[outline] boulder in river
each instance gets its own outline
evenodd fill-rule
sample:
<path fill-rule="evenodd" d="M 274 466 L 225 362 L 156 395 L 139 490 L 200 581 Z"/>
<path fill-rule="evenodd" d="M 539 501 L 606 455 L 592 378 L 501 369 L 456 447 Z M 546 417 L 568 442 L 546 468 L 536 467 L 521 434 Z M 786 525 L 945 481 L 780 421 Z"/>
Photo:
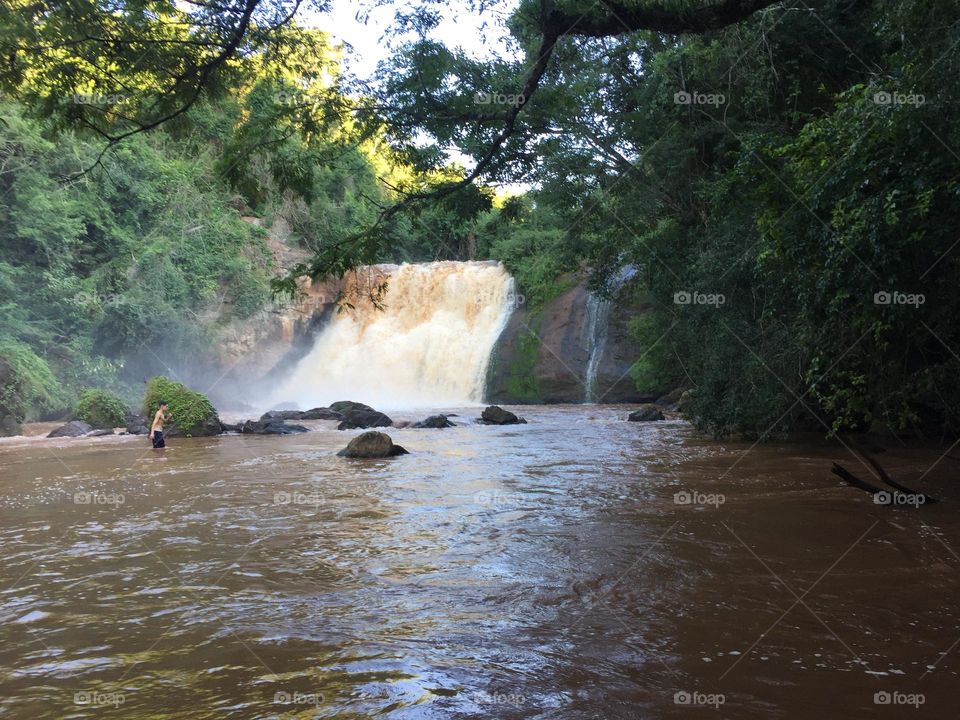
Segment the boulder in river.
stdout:
<path fill-rule="evenodd" d="M 162 401 L 168 402 L 168 410 L 172 415 L 170 424 L 165 427 L 165 435 L 169 437 L 186 436 L 200 437 L 221 434 L 223 428 L 217 412 L 207 397 L 163 376 L 155 376 L 148 381 L 143 410 L 146 417 L 152 419 Z"/>
<path fill-rule="evenodd" d="M 85 435 L 93 430 L 92 426 L 85 422 L 78 420 L 73 420 L 55 429 L 46 436 L 50 438 L 65 437 L 77 437 Z"/>
<path fill-rule="evenodd" d="M 344 413 L 348 411 L 357 410 L 374 411 L 371 407 L 362 403 L 351 401 L 338 401 L 330 404 L 329 409 L 340 413 Z"/>
<path fill-rule="evenodd" d="M 635 422 L 664 420 L 664 416 L 660 408 L 653 404 L 644 404 L 628 415 L 628 420 Z"/>
<path fill-rule="evenodd" d="M 109 428 L 101 428 L 99 429 L 94 429 L 86 435 L 89 437 L 94 437 L 105 436 L 114 434 L 114 430 Z"/>
<path fill-rule="evenodd" d="M 124 417 L 125 430 L 127 434 L 138 435 L 145 435 L 149 433 L 147 426 L 147 420 L 143 415 L 128 410 Z"/>
<path fill-rule="evenodd" d="M 342 412 L 343 419 L 336 428 L 340 430 L 377 427 L 387 427 L 392 425 L 392 421 L 389 417 L 382 413 L 372 409 L 349 409 Z"/>
<path fill-rule="evenodd" d="M 335 420 L 339 421 L 343 419 L 342 413 L 327 407 L 319 407 L 305 411 L 301 414 L 299 419 L 304 420 Z"/>
<path fill-rule="evenodd" d="M 337 453 L 339 456 L 351 458 L 383 458 L 406 454 L 410 454 L 401 446 L 394 444 L 389 435 L 376 431 L 368 431 L 353 438 L 344 449 Z"/>
<path fill-rule="evenodd" d="M 454 426 L 454 423 L 449 421 L 446 415 L 438 414 L 427 418 L 424 420 L 414 423 L 411 427 L 418 428 L 431 428 L 440 429 Z"/>
<path fill-rule="evenodd" d="M 272 410 L 263 414 L 260 418 L 260 422 L 283 421 L 290 419 L 302 419 L 303 412 L 298 410 Z"/>
<path fill-rule="evenodd" d="M 526 420 L 498 406 L 494 405 L 484 409 L 479 422 L 486 424 L 504 425 L 513 424 L 526 424 Z"/>
<path fill-rule="evenodd" d="M 309 429 L 301 425 L 289 424 L 285 421 L 280 419 L 270 419 L 262 420 L 245 420 L 238 424 L 234 425 L 223 424 L 224 431 L 237 432 L 242 434 L 285 435 L 305 432 Z"/>

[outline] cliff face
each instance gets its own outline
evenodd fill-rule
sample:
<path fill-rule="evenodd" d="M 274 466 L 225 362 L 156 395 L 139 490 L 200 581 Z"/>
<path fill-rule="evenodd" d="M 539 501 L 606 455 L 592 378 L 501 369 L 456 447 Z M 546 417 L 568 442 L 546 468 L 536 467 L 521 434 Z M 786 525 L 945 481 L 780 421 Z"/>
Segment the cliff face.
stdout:
<path fill-rule="evenodd" d="M 634 385 L 628 370 L 642 352 L 628 337 L 629 318 L 643 311 L 642 307 L 616 300 L 604 310 L 591 297 L 582 279 L 565 278 L 572 286 L 550 302 L 532 313 L 525 305 L 516 308 L 494 350 L 487 379 L 487 401 L 503 403 L 580 403 L 588 400 L 607 403 L 641 402 L 656 396 L 656 392 L 640 393 Z"/>

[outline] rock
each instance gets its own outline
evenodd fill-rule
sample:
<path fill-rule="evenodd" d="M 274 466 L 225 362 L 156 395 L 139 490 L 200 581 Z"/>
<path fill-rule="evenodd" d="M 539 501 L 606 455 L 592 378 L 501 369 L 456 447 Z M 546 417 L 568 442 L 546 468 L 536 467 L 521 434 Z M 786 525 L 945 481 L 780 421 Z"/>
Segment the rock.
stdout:
<path fill-rule="evenodd" d="M 681 412 L 686 412 L 692 404 L 693 398 L 693 390 L 685 390 L 681 395 L 677 403 L 677 410 Z"/>
<path fill-rule="evenodd" d="M 285 435 L 305 432 L 309 432 L 308 428 L 301 425 L 292 424 L 288 424 L 283 420 L 272 419 L 264 421 L 245 420 L 238 424 L 234 425 L 225 424 L 223 427 L 224 431 L 241 433 L 242 434 L 260 434 Z"/>
<path fill-rule="evenodd" d="M 322 407 L 318 407 L 303 412 L 299 419 L 304 420 L 342 420 L 343 416 L 341 412 L 336 411 L 330 408 Z"/>
<path fill-rule="evenodd" d="M 403 447 L 394 444 L 390 436 L 384 433 L 375 431 L 370 431 L 361 434 L 351 440 L 345 448 L 336 454 L 339 456 L 351 458 L 382 458 L 391 457 L 409 453 Z"/>
<path fill-rule="evenodd" d="M 417 428 L 435 428 L 437 429 L 449 427 L 453 427 L 455 424 L 449 421 L 446 415 L 440 414 L 439 415 L 431 416 L 422 421 L 413 424 L 412 427 Z"/>
<path fill-rule="evenodd" d="M 397 429 L 402 429 L 414 426 L 416 424 L 412 421 L 395 421 L 392 426 Z"/>
<path fill-rule="evenodd" d="M 636 422 L 641 421 L 655 421 L 664 420 L 664 416 L 660 409 L 655 404 L 645 404 L 629 414 L 628 420 Z"/>
<path fill-rule="evenodd" d="M 517 416 L 513 413 L 505 410 L 498 406 L 494 405 L 488 407 L 483 410 L 480 420 L 481 423 L 486 424 L 506 425 L 509 424 L 526 424 L 526 420 Z"/>
<path fill-rule="evenodd" d="M 162 400 L 167 400 L 172 417 L 169 426 L 164 428 L 167 437 L 187 436 L 208 436 L 220 434 L 223 428 L 216 410 L 207 397 L 163 376 L 155 376 L 148 381 L 143 410 L 146 417 L 152 419 Z"/>
<path fill-rule="evenodd" d="M 95 429 L 85 435 L 88 437 L 96 437 L 110 435 L 115 434 L 113 429 L 100 428 L 102 429 Z"/>
<path fill-rule="evenodd" d="M 645 403 L 644 396 L 654 395 L 651 400 L 670 388 L 637 388 L 628 370 L 644 351 L 630 331 L 630 323 L 639 316 L 648 316 L 653 310 L 643 301 L 635 299 L 630 278 L 618 277 L 612 287 L 625 283 L 607 310 L 601 310 L 589 291 L 586 276 L 571 274 L 557 278 L 558 294 L 535 309 L 522 301 L 522 295 L 516 297 L 516 305 L 491 354 L 486 381 L 485 400 L 492 403 L 516 404 L 549 403 L 581 403 L 587 399 L 583 380 L 587 377 L 595 337 L 590 334 L 606 326 L 604 347 L 594 362 L 593 398 L 604 403 Z"/>
<path fill-rule="evenodd" d="M 330 404 L 329 409 L 342 414 L 348 411 L 360 410 L 369 411 L 375 411 L 371 407 L 362 403 L 351 401 L 338 401 Z"/>
<path fill-rule="evenodd" d="M 392 425 L 392 420 L 384 414 L 372 409 L 356 409 L 352 410 L 347 410 L 342 413 L 343 419 L 336 428 L 339 430 L 378 427 L 387 427 Z"/>
<path fill-rule="evenodd" d="M 63 437 L 77 437 L 85 435 L 89 433 L 93 430 L 92 426 L 80 420 L 73 420 L 55 429 L 46 436 L 50 438 Z"/>
<path fill-rule="evenodd" d="M 303 412 L 298 410 L 272 410 L 263 414 L 260 418 L 260 422 L 267 422 L 276 420 L 283 421 L 289 419 L 302 419 Z"/>
<path fill-rule="evenodd" d="M 126 433 L 136 435 L 145 435 L 149 433 L 147 426 L 147 419 L 142 415 L 128 410 L 124 419 Z"/>
<path fill-rule="evenodd" d="M 673 411 L 679 410 L 678 409 L 681 398 L 686 391 L 682 388 L 675 388 L 674 390 L 658 398 L 654 402 L 656 405 L 668 410 Z"/>

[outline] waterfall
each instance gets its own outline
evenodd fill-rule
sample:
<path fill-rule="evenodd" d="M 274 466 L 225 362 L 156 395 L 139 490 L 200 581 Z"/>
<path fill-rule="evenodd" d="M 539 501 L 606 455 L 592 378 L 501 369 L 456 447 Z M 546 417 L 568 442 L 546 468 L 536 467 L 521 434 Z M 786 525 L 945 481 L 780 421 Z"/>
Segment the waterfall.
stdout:
<path fill-rule="evenodd" d="M 585 333 L 588 341 L 589 353 L 585 376 L 585 402 L 590 403 L 598 402 L 598 379 L 600 363 L 606 348 L 611 302 L 591 292 L 586 302 L 586 316 Z M 616 294 L 636 273 L 636 268 L 632 265 L 625 265 L 609 281 L 609 291 Z"/>
<path fill-rule="evenodd" d="M 362 268 L 347 278 L 344 297 L 355 307 L 335 314 L 327 325 L 320 330 L 309 353 L 298 363 L 290 376 L 271 392 L 268 404 L 292 401 L 304 409 L 346 399 L 364 402 L 379 409 L 429 407 L 454 407 L 482 403 L 486 375 L 492 349 L 511 315 L 514 282 L 503 266 L 495 262 L 435 262 L 422 264 L 380 265 Z M 369 290 L 384 281 L 388 285 L 379 310 L 368 298 Z"/>

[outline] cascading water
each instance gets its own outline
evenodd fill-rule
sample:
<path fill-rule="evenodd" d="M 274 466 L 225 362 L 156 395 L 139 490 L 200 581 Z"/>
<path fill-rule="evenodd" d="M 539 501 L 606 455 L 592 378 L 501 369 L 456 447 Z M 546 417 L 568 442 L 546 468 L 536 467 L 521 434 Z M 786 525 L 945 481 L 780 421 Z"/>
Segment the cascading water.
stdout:
<path fill-rule="evenodd" d="M 306 408 L 346 399 L 367 403 L 379 409 L 427 407 L 454 407 L 481 403 L 491 352 L 511 313 L 514 281 L 501 264 L 494 262 L 436 262 L 423 264 L 381 265 L 360 269 L 345 290 L 354 308 L 335 315 L 317 336 L 309 353 L 299 362 L 292 374 L 271 393 L 269 404 L 293 401 Z M 383 281 L 388 283 L 381 310 L 366 297 L 368 289 Z"/>
<path fill-rule="evenodd" d="M 598 398 L 598 372 L 607 341 L 609 315 L 611 305 L 610 301 L 590 293 L 586 307 L 587 320 L 585 329 L 589 350 L 589 356 L 586 368 L 585 387 L 585 402 L 590 403 L 598 402 L 602 397 Z M 636 268 L 632 265 L 625 265 L 609 280 L 609 288 L 611 292 L 619 291 L 636 273 Z"/>

